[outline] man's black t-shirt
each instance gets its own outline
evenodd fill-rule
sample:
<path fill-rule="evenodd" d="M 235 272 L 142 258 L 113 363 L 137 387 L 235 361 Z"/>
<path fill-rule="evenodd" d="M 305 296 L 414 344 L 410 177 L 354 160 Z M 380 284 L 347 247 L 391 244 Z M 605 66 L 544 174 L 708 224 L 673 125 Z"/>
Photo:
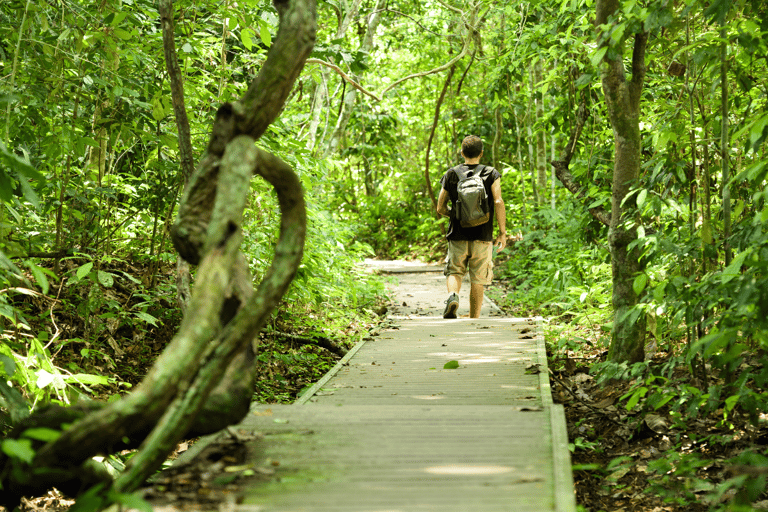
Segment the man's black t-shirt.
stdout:
<path fill-rule="evenodd" d="M 451 240 L 484 241 L 493 241 L 494 217 L 495 219 L 494 206 L 494 201 L 492 193 L 492 186 L 495 181 L 500 178 L 500 173 L 493 167 L 486 166 L 480 171 L 488 197 L 488 201 L 491 212 L 490 218 L 488 222 L 475 227 L 465 228 L 461 226 L 459 221 L 454 218 L 454 213 L 451 214 L 449 227 L 446 239 Z M 446 190 L 449 196 L 452 207 L 452 212 L 455 211 L 458 194 L 457 189 L 459 178 L 454 168 L 450 168 L 441 179 L 442 188 Z M 471 165 L 461 164 L 471 170 L 477 169 L 478 165 Z"/>

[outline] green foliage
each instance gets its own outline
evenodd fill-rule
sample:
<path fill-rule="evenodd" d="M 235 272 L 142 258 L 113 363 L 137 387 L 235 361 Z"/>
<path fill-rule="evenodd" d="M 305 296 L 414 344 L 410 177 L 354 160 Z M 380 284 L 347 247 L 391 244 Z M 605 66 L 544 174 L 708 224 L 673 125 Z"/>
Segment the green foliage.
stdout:
<path fill-rule="evenodd" d="M 604 323 L 610 311 L 606 306 L 610 298 L 609 277 L 610 267 L 605 262 L 605 254 L 602 249 L 586 242 L 583 237 L 585 218 L 554 210 L 543 209 L 533 215 L 533 223 L 528 230 L 523 231 L 523 240 L 514 243 L 508 250 L 510 254 L 509 259 L 494 270 L 498 276 L 509 281 L 509 285 L 515 292 L 509 296 L 499 298 L 503 303 L 510 298 L 514 300 L 514 307 L 521 308 L 521 312 L 533 312 L 567 318 L 577 323 Z"/>

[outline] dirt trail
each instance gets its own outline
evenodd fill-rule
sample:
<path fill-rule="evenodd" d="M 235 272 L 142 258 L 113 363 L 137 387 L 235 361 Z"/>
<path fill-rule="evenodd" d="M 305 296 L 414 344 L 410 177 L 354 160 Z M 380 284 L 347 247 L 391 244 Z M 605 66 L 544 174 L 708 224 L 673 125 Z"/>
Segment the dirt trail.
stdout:
<path fill-rule="evenodd" d="M 393 298 L 387 314 L 391 317 L 397 319 L 406 318 L 442 316 L 448 294 L 442 266 L 417 262 L 374 260 L 366 260 L 366 265 L 374 271 L 388 276 L 389 286 Z M 460 303 L 458 313 L 459 317 L 469 317 L 469 294 L 470 284 L 467 276 L 465 277 L 459 296 Z M 481 317 L 499 317 L 504 315 L 500 310 L 486 295 L 481 311 Z"/>

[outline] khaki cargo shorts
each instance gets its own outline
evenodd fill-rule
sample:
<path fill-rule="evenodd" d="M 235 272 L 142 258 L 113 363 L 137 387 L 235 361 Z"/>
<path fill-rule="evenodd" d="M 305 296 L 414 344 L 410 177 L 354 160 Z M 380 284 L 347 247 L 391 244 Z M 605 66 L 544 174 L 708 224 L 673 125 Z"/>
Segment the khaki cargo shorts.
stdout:
<path fill-rule="evenodd" d="M 469 269 L 470 281 L 473 284 L 480 284 L 486 286 L 490 285 L 493 278 L 493 263 L 492 259 L 493 251 L 493 242 L 479 241 L 462 241 L 448 240 L 448 253 L 444 273 L 445 276 L 457 274 L 463 276 Z"/>

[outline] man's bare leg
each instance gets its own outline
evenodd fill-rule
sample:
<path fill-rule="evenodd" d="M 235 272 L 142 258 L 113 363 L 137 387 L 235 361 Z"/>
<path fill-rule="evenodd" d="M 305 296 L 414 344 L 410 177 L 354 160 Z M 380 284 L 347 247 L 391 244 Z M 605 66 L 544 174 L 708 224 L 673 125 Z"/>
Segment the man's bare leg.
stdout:
<path fill-rule="evenodd" d="M 483 301 L 484 295 L 484 285 L 472 283 L 470 291 L 470 318 L 479 318 Z"/>
<path fill-rule="evenodd" d="M 462 282 L 462 276 L 457 274 L 452 274 L 447 277 L 447 289 L 449 293 L 456 293 L 458 294 L 461 288 Z"/>

